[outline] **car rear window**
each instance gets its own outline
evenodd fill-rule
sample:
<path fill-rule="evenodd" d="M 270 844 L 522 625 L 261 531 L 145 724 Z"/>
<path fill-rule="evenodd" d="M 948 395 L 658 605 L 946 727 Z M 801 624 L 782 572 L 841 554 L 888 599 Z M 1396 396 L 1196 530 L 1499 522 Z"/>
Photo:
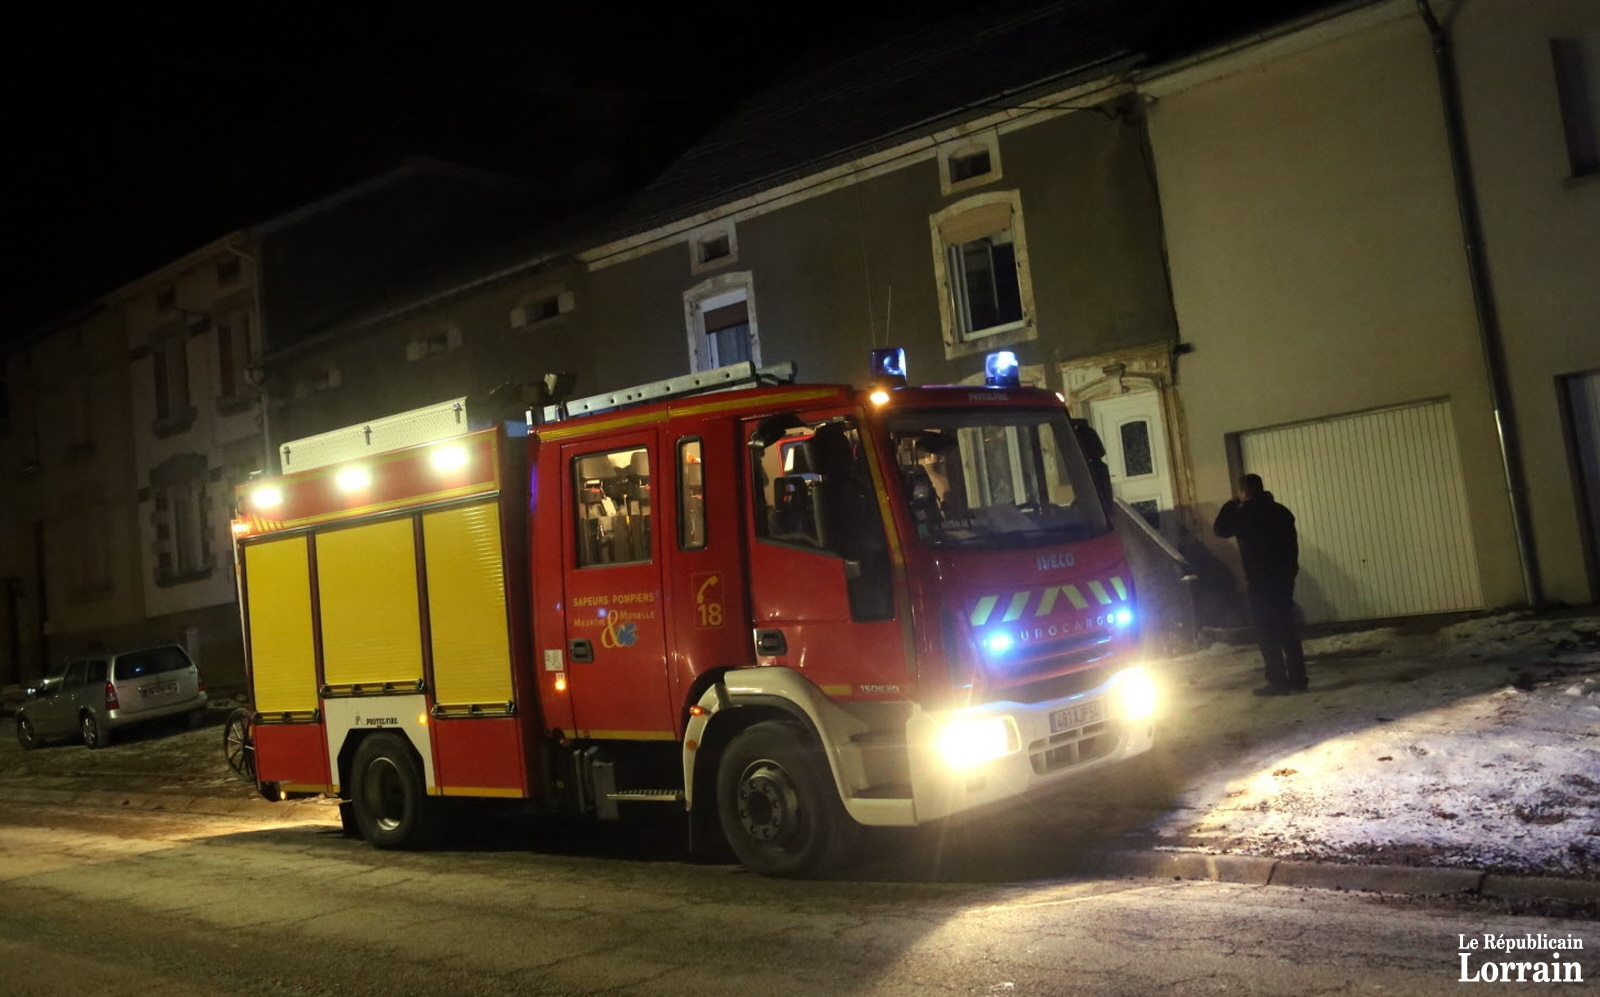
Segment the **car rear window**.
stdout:
<path fill-rule="evenodd" d="M 115 662 L 115 679 L 121 681 L 165 672 L 178 671 L 188 668 L 191 663 L 184 651 L 175 645 L 120 655 Z"/>

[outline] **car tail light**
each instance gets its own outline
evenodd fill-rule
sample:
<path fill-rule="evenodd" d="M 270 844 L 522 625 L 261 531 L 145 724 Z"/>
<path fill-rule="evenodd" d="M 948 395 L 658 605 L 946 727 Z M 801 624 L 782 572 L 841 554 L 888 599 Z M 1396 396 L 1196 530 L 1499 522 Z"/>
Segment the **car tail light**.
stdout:
<path fill-rule="evenodd" d="M 206 684 L 203 677 L 197 675 L 198 689 L 201 693 L 206 691 Z"/>
<path fill-rule="evenodd" d="M 120 705 L 114 684 L 110 681 L 106 681 L 104 689 L 105 701 L 105 709 L 112 710 L 120 709 Z"/>

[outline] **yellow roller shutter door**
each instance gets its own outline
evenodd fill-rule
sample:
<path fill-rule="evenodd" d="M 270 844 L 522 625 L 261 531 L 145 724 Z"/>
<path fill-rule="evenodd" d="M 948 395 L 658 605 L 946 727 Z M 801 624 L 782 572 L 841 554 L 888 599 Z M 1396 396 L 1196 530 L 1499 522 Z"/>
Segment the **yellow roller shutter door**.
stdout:
<path fill-rule="evenodd" d="M 394 684 L 395 688 L 418 685 L 423 675 L 414 524 L 410 517 L 353 528 L 328 531 L 317 536 L 317 566 L 325 679 L 330 686 Z"/>
<path fill-rule="evenodd" d="M 316 710 L 318 704 L 307 542 L 303 536 L 290 539 L 247 545 L 244 550 L 253 701 L 260 712 L 273 714 Z"/>
<path fill-rule="evenodd" d="M 492 502 L 431 513 L 423 517 L 436 702 L 445 706 L 502 706 L 512 700 L 511 669 L 507 625 L 501 540 L 497 504 Z"/>

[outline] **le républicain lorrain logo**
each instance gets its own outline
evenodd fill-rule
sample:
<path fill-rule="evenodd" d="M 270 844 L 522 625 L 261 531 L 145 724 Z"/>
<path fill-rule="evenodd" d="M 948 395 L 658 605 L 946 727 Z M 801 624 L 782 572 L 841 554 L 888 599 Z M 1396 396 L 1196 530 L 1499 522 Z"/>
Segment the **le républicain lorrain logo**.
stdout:
<path fill-rule="evenodd" d="M 1584 981 L 1582 965 L 1579 958 L 1584 948 L 1583 940 L 1572 935 L 1556 936 L 1543 933 L 1515 935 L 1484 932 L 1480 934 L 1459 934 L 1460 982 L 1477 983 L 1580 983 Z"/>

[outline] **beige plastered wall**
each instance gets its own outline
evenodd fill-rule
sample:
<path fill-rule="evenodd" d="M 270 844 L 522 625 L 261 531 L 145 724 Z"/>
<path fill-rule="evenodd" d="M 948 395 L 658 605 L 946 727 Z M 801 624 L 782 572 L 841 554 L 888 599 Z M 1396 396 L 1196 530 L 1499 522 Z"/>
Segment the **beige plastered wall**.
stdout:
<path fill-rule="evenodd" d="M 1451 25 L 1462 82 L 1464 114 L 1482 221 L 1483 237 L 1506 352 L 1513 411 L 1523 448 L 1528 504 L 1545 598 L 1582 604 L 1600 598 L 1586 574 L 1580 535 L 1578 503 L 1562 423 L 1561 377 L 1600 369 L 1600 174 L 1572 179 L 1551 62 L 1550 39 L 1600 32 L 1600 5 L 1591 0 L 1478 0 L 1461 4 Z"/>
<path fill-rule="evenodd" d="M 1149 115 L 1180 334 L 1195 350 L 1181 359 L 1178 375 L 1188 426 L 1200 521 L 1207 523 L 1232 490 L 1226 445 L 1228 434 L 1428 399 L 1449 398 L 1453 413 L 1485 603 L 1492 606 L 1522 602 L 1523 588 L 1469 289 L 1429 37 L 1413 10 L 1291 54 L 1229 72 L 1219 63 L 1207 79 L 1156 94 Z M 1210 539 L 1220 557 L 1236 563 L 1232 546 Z"/>

